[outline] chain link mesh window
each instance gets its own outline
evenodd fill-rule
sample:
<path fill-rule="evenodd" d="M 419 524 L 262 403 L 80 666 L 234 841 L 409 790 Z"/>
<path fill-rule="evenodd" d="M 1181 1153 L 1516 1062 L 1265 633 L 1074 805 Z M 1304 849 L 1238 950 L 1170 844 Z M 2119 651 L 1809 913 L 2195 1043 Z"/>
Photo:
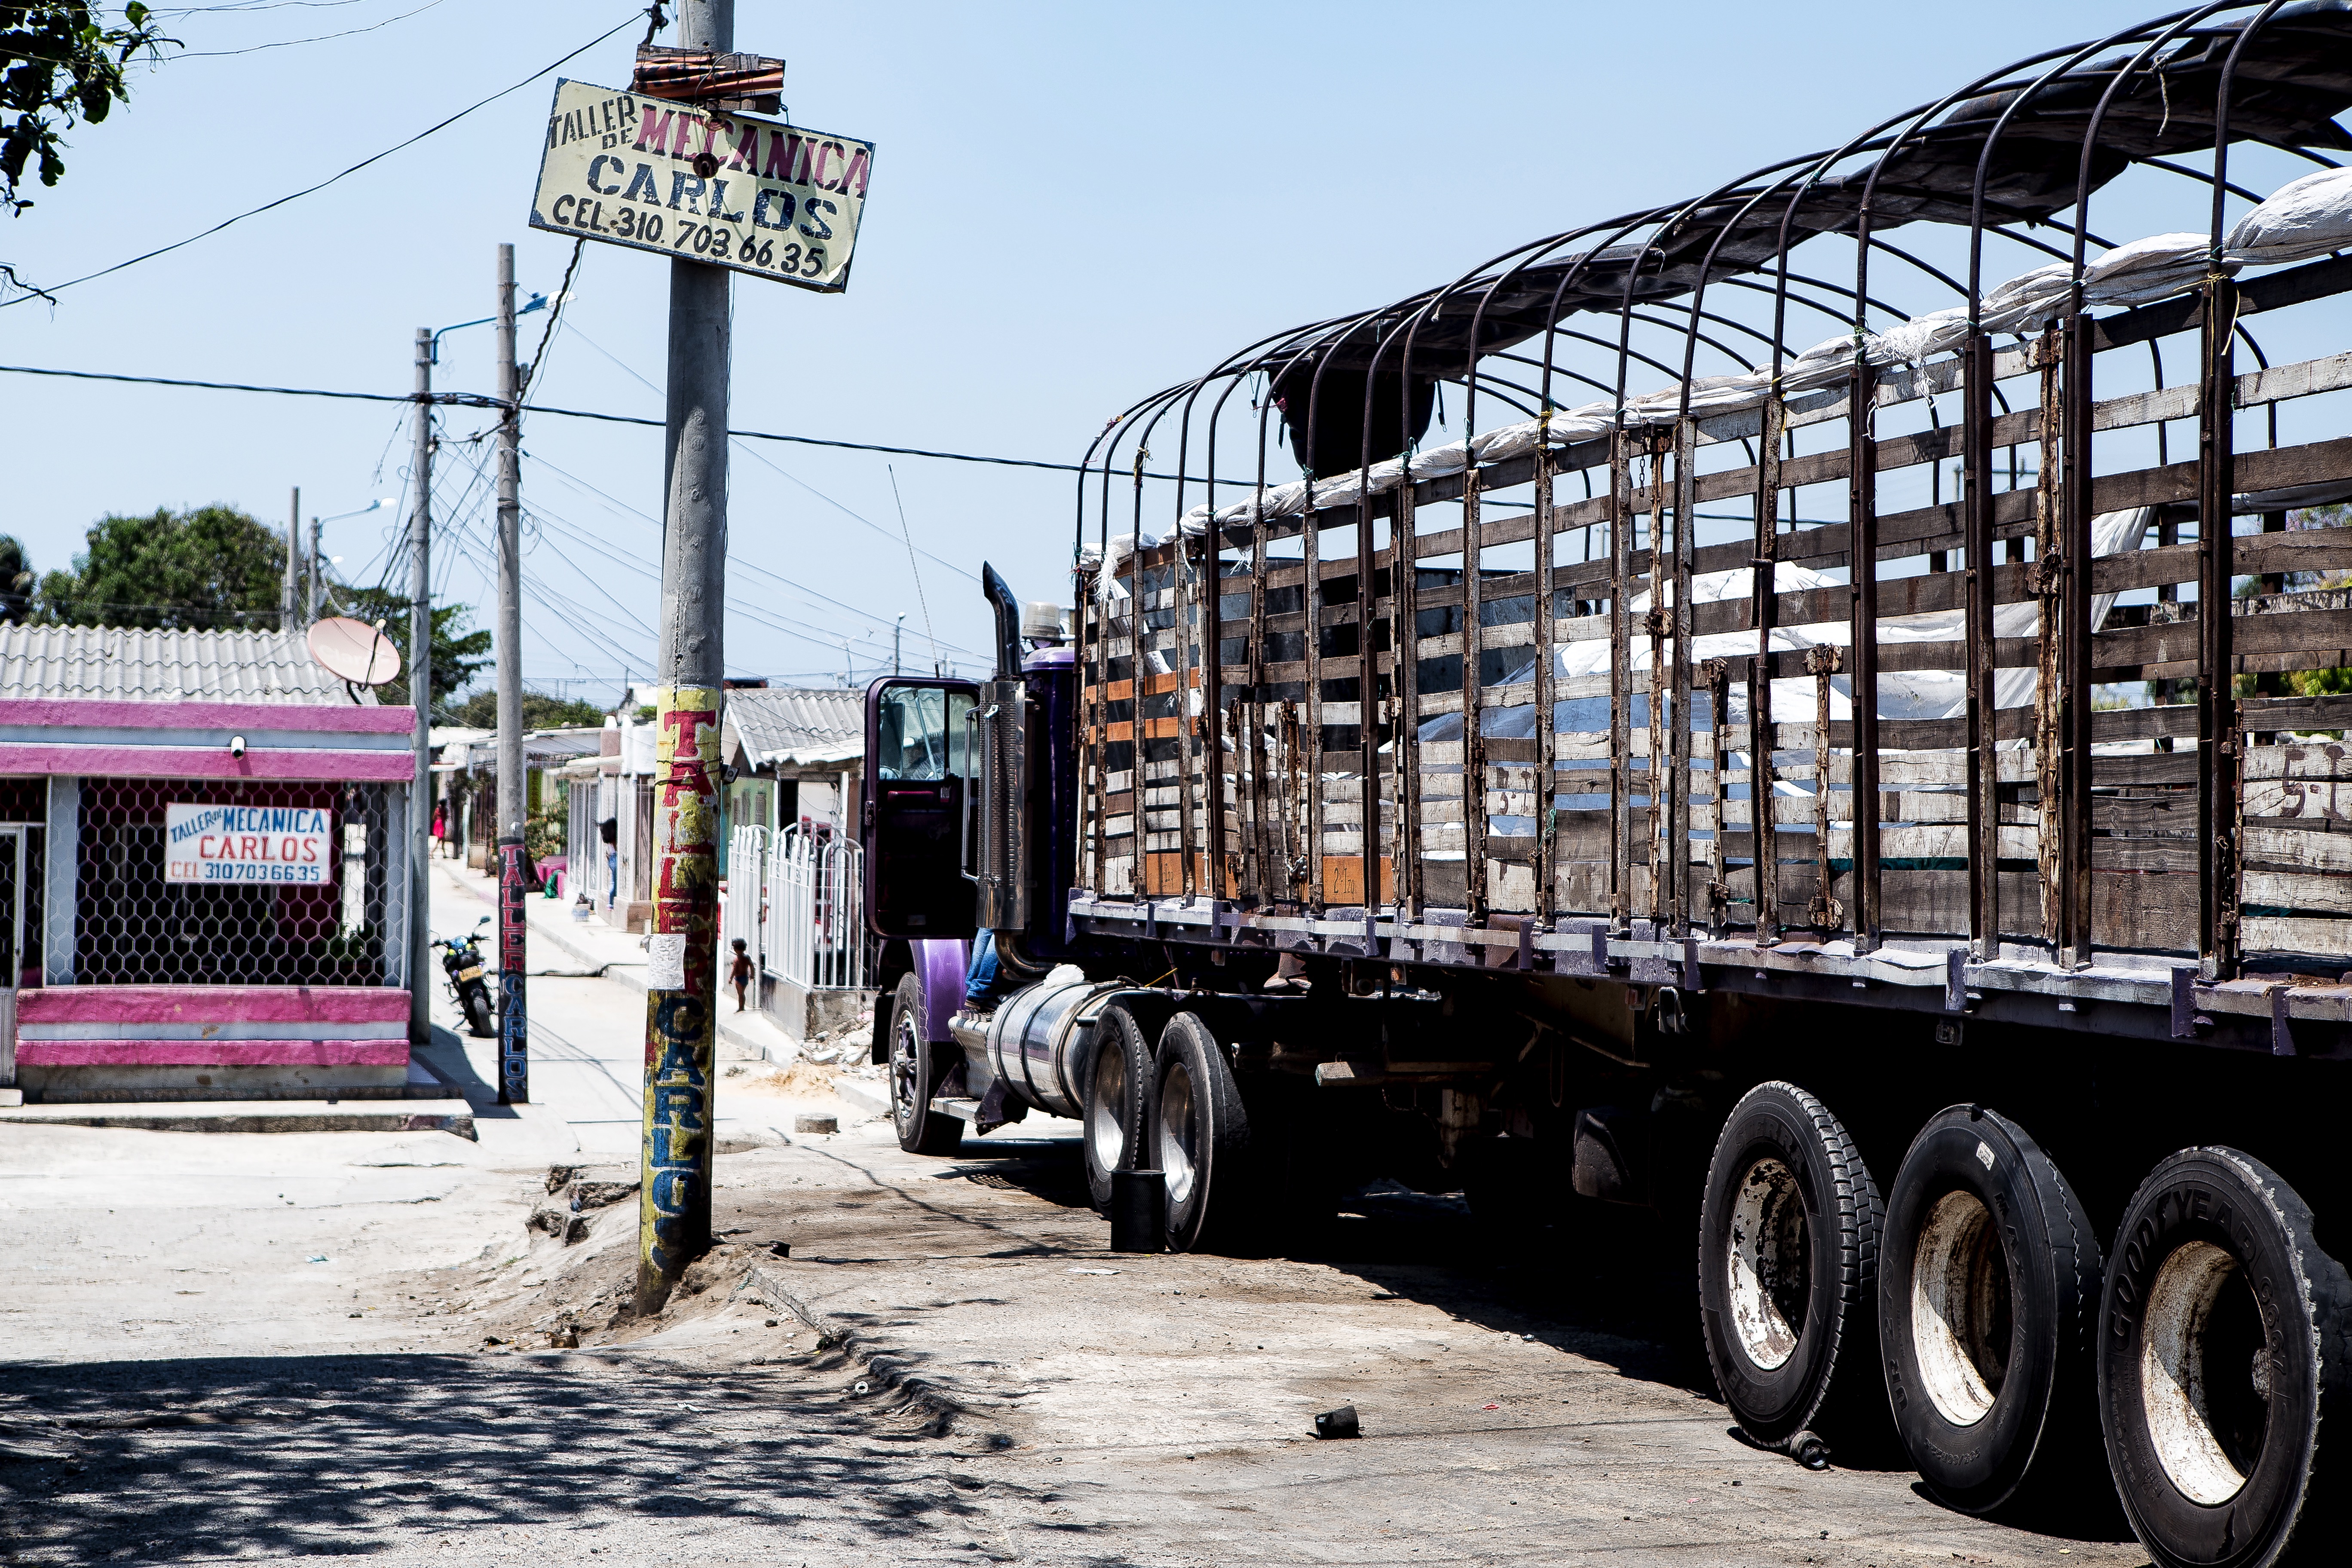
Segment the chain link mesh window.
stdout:
<path fill-rule="evenodd" d="M 92 780 L 81 784 L 74 978 L 81 984 L 199 984 L 373 986 L 387 984 L 387 857 L 397 848 L 388 786 L 383 784 L 235 780 Z M 331 877 L 323 886 L 178 884 L 165 881 L 165 807 L 176 804 L 323 809 L 331 814 Z"/>

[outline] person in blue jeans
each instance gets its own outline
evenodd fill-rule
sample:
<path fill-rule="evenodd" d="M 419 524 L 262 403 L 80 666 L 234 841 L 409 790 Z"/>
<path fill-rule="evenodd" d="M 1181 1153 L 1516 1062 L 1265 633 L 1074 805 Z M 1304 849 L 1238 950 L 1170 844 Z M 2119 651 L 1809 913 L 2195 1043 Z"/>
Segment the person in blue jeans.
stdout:
<path fill-rule="evenodd" d="M 993 1010 L 993 995 L 999 975 L 999 963 L 992 930 L 982 928 L 973 942 L 968 967 L 965 1003 L 966 1008 L 976 1013 Z"/>

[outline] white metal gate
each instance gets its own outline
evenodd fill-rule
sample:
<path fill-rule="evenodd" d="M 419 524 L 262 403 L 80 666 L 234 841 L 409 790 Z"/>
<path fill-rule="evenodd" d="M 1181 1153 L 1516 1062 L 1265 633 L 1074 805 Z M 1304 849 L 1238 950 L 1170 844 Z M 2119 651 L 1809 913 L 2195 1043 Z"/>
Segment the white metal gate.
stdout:
<path fill-rule="evenodd" d="M 861 989 L 866 985 L 865 937 L 862 904 L 862 851 L 855 842 L 795 827 L 784 831 L 776 840 L 770 868 L 766 962 L 772 972 L 807 990 Z"/>
<path fill-rule="evenodd" d="M 763 963 L 765 925 L 766 828 L 759 826 L 737 826 L 731 835 L 727 879 L 727 896 L 721 910 L 720 929 L 722 973 L 733 960 L 733 943 L 740 939 L 746 943 L 748 954 L 755 965 Z"/>

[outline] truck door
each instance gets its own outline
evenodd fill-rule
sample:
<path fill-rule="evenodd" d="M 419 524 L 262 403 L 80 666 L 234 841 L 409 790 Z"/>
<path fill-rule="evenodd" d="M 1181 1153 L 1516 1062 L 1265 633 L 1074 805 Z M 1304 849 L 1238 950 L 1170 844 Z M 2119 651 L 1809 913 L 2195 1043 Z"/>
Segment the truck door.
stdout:
<path fill-rule="evenodd" d="M 967 720 L 976 703 L 979 687 L 971 681 L 896 677 L 878 679 L 868 689 L 866 710 L 866 776 L 868 782 L 863 820 L 866 910 L 873 932 L 886 938 L 929 939 L 971 938 L 976 933 L 973 883 L 963 875 L 961 854 L 966 803 L 974 773 Z"/>

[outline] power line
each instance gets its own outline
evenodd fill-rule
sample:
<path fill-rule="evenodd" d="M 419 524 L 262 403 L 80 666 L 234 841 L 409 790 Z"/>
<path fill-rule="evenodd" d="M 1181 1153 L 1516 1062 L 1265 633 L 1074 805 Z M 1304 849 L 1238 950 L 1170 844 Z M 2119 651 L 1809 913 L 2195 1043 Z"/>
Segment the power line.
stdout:
<path fill-rule="evenodd" d="M 374 24 L 331 34 L 304 38 L 281 40 L 233 49 L 184 53 L 172 58 L 177 60 L 208 58 L 221 58 L 325 41 L 372 32 L 437 6 L 444 0 L 427 0 L 427 4 Z"/>
<path fill-rule="evenodd" d="M 202 240 L 236 224 L 307 196 L 435 134 L 483 108 L 532 83 L 633 25 L 640 12 L 632 10 L 629 18 L 543 68 L 394 145 L 351 165 L 322 181 L 226 219 L 196 234 L 68 281 L 22 294 L 14 300 L 0 301 L 0 310 L 36 298 L 50 298 L 58 291 L 118 272 Z"/>
<path fill-rule="evenodd" d="M 416 395 L 396 395 L 219 382 L 0 364 L 0 373 L 136 384 L 382 403 L 415 404 Z M 1075 473 L 1100 473 L 1098 467 L 731 428 L 730 438 L 770 441 L 891 455 Z M 666 429 L 665 420 L 533 405 L 530 413 Z M 497 409 L 499 400 L 480 394 L 430 394 L 434 405 Z M 1147 471 L 1144 479 L 1174 482 L 1179 475 Z M 1255 481 L 1220 481 L 1239 489 L 1252 489 Z M 1186 483 L 1206 483 L 1201 476 L 1192 476 Z"/>

